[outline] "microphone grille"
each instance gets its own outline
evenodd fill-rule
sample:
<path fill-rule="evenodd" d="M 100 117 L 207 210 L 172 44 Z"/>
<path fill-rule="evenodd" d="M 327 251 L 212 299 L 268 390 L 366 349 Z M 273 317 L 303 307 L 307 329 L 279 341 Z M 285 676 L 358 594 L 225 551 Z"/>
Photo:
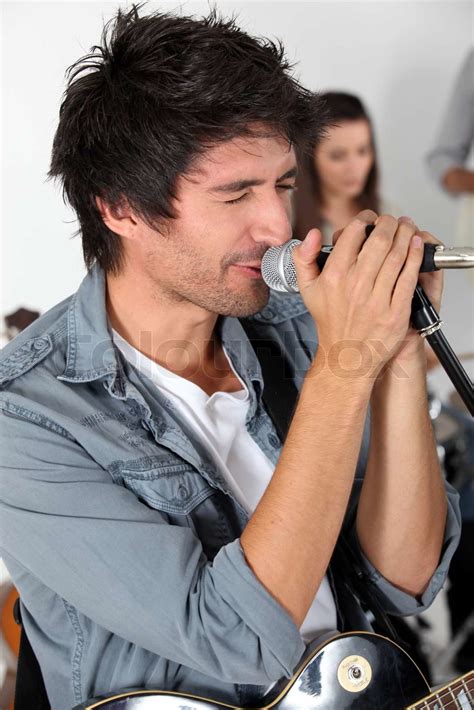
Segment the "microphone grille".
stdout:
<path fill-rule="evenodd" d="M 297 283 L 296 272 L 292 256 L 293 249 L 302 242 L 296 239 L 292 239 L 282 245 L 277 247 L 272 247 L 266 251 L 262 258 L 261 267 L 262 278 L 271 289 L 282 292 L 300 292 Z"/>

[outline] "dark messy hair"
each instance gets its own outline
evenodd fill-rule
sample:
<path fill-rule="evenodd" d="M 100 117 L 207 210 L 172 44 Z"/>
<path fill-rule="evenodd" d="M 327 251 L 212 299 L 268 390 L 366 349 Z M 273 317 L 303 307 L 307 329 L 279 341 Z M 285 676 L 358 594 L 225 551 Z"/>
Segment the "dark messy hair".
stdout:
<path fill-rule="evenodd" d="M 319 98 L 324 104 L 327 123 L 325 128 L 331 128 L 347 121 L 366 120 L 369 124 L 373 157 L 373 162 L 362 191 L 357 198 L 357 204 L 360 210 L 365 209 L 370 209 L 378 213 L 380 208 L 379 187 L 379 170 L 374 132 L 371 119 L 362 101 L 356 96 L 349 93 L 332 91 L 319 94 Z M 316 169 L 314 154 L 306 152 L 299 157 L 300 172 L 298 178 L 298 190 L 294 198 L 294 237 L 303 239 L 312 227 L 321 227 L 322 221 L 321 211 L 323 200 L 320 177 Z"/>
<path fill-rule="evenodd" d="M 236 25 L 234 19 L 223 19 L 213 9 L 207 18 L 198 19 L 159 12 L 139 17 L 140 4 L 127 11 L 121 11 L 104 27 L 101 43 L 67 70 L 68 83 L 61 106 L 59 124 L 54 140 L 49 176 L 62 180 L 64 197 L 77 212 L 85 262 L 88 269 L 96 262 L 107 272 L 119 272 L 124 262 L 120 237 L 105 226 L 96 204 L 97 195 L 114 210 L 126 201 L 150 227 L 157 228 L 162 220 L 177 217 L 172 205 L 177 178 L 190 168 L 192 161 L 212 146 L 240 135 L 256 135 L 258 126 L 282 136 L 301 150 L 312 150 L 321 128 L 320 103 L 317 95 L 303 88 L 293 76 L 280 42 L 249 36 Z"/>

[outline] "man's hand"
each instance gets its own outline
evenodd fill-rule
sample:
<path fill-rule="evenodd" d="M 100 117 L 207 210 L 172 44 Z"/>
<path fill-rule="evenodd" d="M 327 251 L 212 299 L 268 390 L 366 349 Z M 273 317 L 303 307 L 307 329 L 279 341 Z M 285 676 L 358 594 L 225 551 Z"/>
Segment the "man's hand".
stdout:
<path fill-rule="evenodd" d="M 415 329 L 410 326 L 403 344 L 400 349 L 387 364 L 394 365 L 395 363 L 401 366 L 417 358 L 421 358 L 424 362 L 426 355 L 424 338 L 421 337 Z M 441 270 L 419 274 L 418 282 L 422 287 L 438 314 L 440 310 L 444 283 L 444 272 Z M 420 231 L 409 217 L 404 217 L 399 218 L 399 222 L 406 222 L 412 224 L 416 231 L 415 233 L 422 238 L 423 243 L 429 243 L 442 245 L 443 243 L 427 231 Z"/>
<path fill-rule="evenodd" d="M 371 377 L 378 376 L 384 365 L 394 358 L 404 360 L 419 356 L 419 348 L 423 353 L 423 340 L 409 325 L 413 293 L 419 278 L 419 271 L 423 256 L 423 242 L 436 239 L 427 233 L 417 234 L 417 228 L 411 220 L 395 218 L 387 215 L 379 217 L 372 211 L 366 209 L 334 236 L 334 248 L 321 275 L 315 260 L 321 248 L 321 233 L 317 230 L 311 230 L 301 246 L 294 249 L 293 254 L 300 293 L 317 325 L 320 345 L 326 354 L 331 366 L 333 352 L 336 361 L 341 351 L 354 352 L 354 372 L 360 369 L 360 357 L 372 352 L 371 344 L 378 343 L 379 362 L 375 370 L 371 370 Z M 430 298 L 434 299 L 436 307 L 440 289 L 439 274 L 426 274 L 424 281 Z M 365 227 L 374 222 L 376 227 L 366 240 Z M 421 240 L 418 247 L 413 239 L 416 234 Z"/>

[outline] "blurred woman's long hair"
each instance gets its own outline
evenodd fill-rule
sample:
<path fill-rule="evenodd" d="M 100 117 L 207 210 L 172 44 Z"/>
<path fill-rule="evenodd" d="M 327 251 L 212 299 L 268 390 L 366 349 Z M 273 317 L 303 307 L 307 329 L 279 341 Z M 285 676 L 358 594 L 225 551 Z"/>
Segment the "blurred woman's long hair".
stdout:
<path fill-rule="evenodd" d="M 368 122 L 370 130 L 373 155 L 373 163 L 369 173 L 363 190 L 357 199 L 359 209 L 369 209 L 379 212 L 380 202 L 378 191 L 379 173 L 374 133 L 371 119 L 359 98 L 351 94 L 340 92 L 328 92 L 320 94 L 328 120 L 326 129 L 338 126 L 343 122 L 363 119 Z M 321 228 L 323 219 L 321 213 L 323 200 L 322 195 L 321 180 L 315 165 L 315 153 L 298 155 L 299 170 L 298 181 L 298 188 L 295 193 L 293 202 L 294 212 L 293 238 L 303 239 L 311 228 L 316 227 Z"/>

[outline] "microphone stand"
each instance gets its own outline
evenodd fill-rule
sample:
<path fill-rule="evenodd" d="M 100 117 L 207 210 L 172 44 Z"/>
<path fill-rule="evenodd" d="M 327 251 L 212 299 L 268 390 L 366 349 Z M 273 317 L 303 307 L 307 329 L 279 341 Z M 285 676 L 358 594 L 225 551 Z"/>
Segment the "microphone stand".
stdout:
<path fill-rule="evenodd" d="M 440 328 L 443 323 L 422 287 L 418 283 L 412 300 L 411 323 L 421 336 L 426 338 L 471 415 L 474 416 L 474 391 L 473 384 Z"/>
<path fill-rule="evenodd" d="M 411 323 L 421 336 L 427 339 L 471 415 L 474 416 L 474 397 L 473 384 L 440 328 L 443 323 L 422 287 L 417 284 L 412 301 L 411 316 Z M 376 225 L 370 224 L 365 228 L 366 238 L 368 238 Z"/>

